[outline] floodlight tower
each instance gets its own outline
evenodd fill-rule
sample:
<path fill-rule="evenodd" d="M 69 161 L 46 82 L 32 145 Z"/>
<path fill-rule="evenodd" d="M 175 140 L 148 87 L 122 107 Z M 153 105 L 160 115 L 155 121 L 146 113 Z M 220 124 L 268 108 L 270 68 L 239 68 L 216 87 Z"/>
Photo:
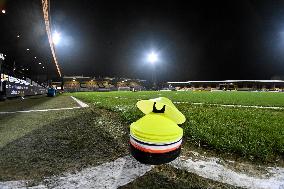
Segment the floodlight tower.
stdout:
<path fill-rule="evenodd" d="M 147 59 L 148 61 L 152 66 L 152 74 L 153 88 L 155 89 L 157 88 L 156 75 L 155 64 L 156 64 L 158 60 L 158 56 L 157 53 L 156 53 L 152 51 L 149 55 L 148 53 Z"/>

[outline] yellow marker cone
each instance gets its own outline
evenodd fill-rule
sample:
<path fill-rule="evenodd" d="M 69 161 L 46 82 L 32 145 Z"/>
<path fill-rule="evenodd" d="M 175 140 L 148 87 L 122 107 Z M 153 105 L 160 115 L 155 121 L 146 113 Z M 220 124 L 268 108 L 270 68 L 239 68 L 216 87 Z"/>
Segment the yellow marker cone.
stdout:
<path fill-rule="evenodd" d="M 130 125 L 130 145 L 131 155 L 139 161 L 146 164 L 160 164 L 167 163 L 173 160 L 179 156 L 181 147 L 183 133 L 183 129 L 176 125 L 185 122 L 185 118 L 183 114 L 178 110 L 170 100 L 164 97 L 154 99 L 146 100 L 142 100 L 137 103 L 137 107 L 146 115 Z"/>
<path fill-rule="evenodd" d="M 185 117 L 175 106 L 172 102 L 172 101 L 167 98 L 163 97 L 158 97 L 160 98 L 156 98 L 147 100 L 142 100 L 137 102 L 137 106 L 144 114 L 148 114 L 152 112 L 153 110 L 153 105 L 156 101 L 156 108 L 158 109 L 162 109 L 165 104 L 166 108 L 164 114 L 178 124 L 181 124 L 185 122 Z"/>

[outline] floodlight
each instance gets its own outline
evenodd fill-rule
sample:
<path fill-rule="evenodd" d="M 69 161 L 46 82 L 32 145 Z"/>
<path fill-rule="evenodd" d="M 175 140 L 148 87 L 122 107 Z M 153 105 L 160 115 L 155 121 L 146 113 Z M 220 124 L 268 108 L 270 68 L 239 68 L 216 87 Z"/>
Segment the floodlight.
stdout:
<path fill-rule="evenodd" d="M 153 64 L 154 63 L 158 60 L 158 55 L 156 53 L 152 52 L 148 55 L 148 61 Z"/>
<path fill-rule="evenodd" d="M 52 36 L 53 43 L 56 45 L 60 42 L 61 36 L 61 34 L 56 31 L 55 31 Z"/>

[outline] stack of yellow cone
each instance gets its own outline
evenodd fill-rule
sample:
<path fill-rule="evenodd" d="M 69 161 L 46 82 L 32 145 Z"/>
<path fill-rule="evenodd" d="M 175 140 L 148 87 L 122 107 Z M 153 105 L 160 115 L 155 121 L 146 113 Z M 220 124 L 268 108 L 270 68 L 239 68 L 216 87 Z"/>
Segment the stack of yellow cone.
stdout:
<path fill-rule="evenodd" d="M 170 100 L 164 97 L 157 98 L 148 100 L 142 100 L 137 103 L 137 107 L 146 115 L 130 125 L 130 150 L 133 157 L 142 163 L 147 164 L 151 164 L 155 165 L 160 164 L 167 163 L 173 160 L 179 156 L 181 148 L 183 133 L 183 129 L 176 124 L 181 124 L 185 122 L 185 118 L 183 114 L 178 110 Z"/>

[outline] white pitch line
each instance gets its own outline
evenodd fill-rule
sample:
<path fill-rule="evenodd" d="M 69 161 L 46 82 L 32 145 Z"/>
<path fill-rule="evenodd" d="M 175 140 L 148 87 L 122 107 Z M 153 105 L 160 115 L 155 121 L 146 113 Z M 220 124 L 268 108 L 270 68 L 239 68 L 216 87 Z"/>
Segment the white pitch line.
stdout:
<path fill-rule="evenodd" d="M 99 188 L 108 189 L 113 189 L 127 184 L 151 170 L 153 166 L 145 165 L 140 163 L 130 156 L 127 156 L 116 159 L 115 161 L 105 163 L 100 165 L 96 167 L 86 168 L 74 174 L 70 173 L 67 173 L 60 177 L 54 177 L 46 180 L 38 186 L 31 187 L 34 188 L 53 188 L 57 189 L 66 188 L 92 188 L 101 189 Z M 10 189 L 15 188 L 26 188 L 27 181 L 16 181 L 0 182 L 0 188 Z"/>
<path fill-rule="evenodd" d="M 227 107 L 231 107 L 244 108 L 248 108 L 265 109 L 273 109 L 280 110 L 284 109 L 284 107 L 270 106 L 264 106 L 248 105 L 243 105 L 227 104 L 211 104 L 205 103 L 189 102 L 184 101 L 182 102 L 177 101 L 173 103 L 178 104 L 185 104 L 202 105 L 216 106 Z"/>
<path fill-rule="evenodd" d="M 54 111 L 69 110 L 82 108 L 89 107 L 87 104 L 83 102 L 72 96 L 71 97 L 72 99 L 77 102 L 80 106 L 79 107 L 75 106 L 77 107 L 61 108 L 56 108 L 46 109 L 32 110 L 28 110 L 16 111 L 0 112 L 0 114 L 8 114 L 23 113 L 38 112 L 43 112 Z"/>
<path fill-rule="evenodd" d="M 96 188 L 113 189 L 127 184 L 142 176 L 153 168 L 155 166 L 146 165 L 139 163 L 129 155 L 124 157 L 119 158 L 114 161 L 105 163 L 95 167 L 86 168 L 75 173 L 66 173 L 59 177 L 46 178 L 44 181 L 37 186 L 33 186 L 32 188 L 42 189 L 51 188 L 59 189 L 64 188 Z M 254 189 L 256 188 L 261 189 L 284 189 L 284 168 L 278 167 L 265 167 L 267 174 L 255 176 L 245 174 L 231 169 L 224 164 L 223 164 L 221 159 L 214 157 L 203 157 L 203 159 L 197 159 L 194 157 L 190 157 L 190 159 L 182 160 L 179 158 L 168 164 L 179 169 L 184 169 L 199 176 L 219 182 L 229 184 L 235 186 Z M 2 189 L 26 188 L 28 181 L 20 180 L 18 181 L 12 181 L 0 182 L 0 188 Z M 199 155 L 196 151 L 194 154 Z"/>
<path fill-rule="evenodd" d="M 231 107 L 244 108 L 248 108 L 265 109 L 269 109 L 284 110 L 284 107 L 272 106 L 262 106 L 250 105 L 246 105 L 230 104 L 212 104 L 200 102 L 195 102 L 179 101 L 175 101 L 172 103 L 177 104 L 184 104 L 201 105 L 217 106 L 226 107 Z M 131 99 L 133 98 L 121 97 L 113 97 L 117 99 L 119 98 L 120 99 Z M 138 100 L 138 101 L 143 99 L 135 99 Z"/>
<path fill-rule="evenodd" d="M 47 109 L 31 110 L 16 111 L 10 112 L 0 112 L 0 114 L 9 114 L 20 113 L 24 113 L 37 112 L 41 112 L 56 111 L 67 110 L 78 109 L 82 107 L 71 107 L 69 108 L 61 108 Z"/>
<path fill-rule="evenodd" d="M 85 103 L 72 96 L 70 97 L 77 102 L 82 108 L 88 107 L 90 106 Z"/>
<path fill-rule="evenodd" d="M 119 158 L 112 162 L 105 163 L 99 166 L 92 168 L 88 168 L 75 174 L 70 173 L 63 177 L 60 177 L 57 181 L 54 188 L 99 188 L 108 188 L 110 189 L 125 185 L 131 182 L 137 178 L 143 175 L 152 169 L 152 166 L 144 165 L 140 163 L 130 156 L 124 156 L 126 157 Z"/>
<path fill-rule="evenodd" d="M 192 158 L 186 160 L 182 160 L 179 158 L 169 164 L 177 168 L 187 170 L 187 171 L 198 175 L 204 178 L 210 179 L 215 181 L 224 183 L 229 184 L 235 186 L 253 189 L 284 189 L 284 168 L 278 167 L 273 168 L 271 167 L 266 167 L 265 169 L 267 173 L 266 175 L 257 176 L 253 176 L 238 172 L 235 171 L 227 167 L 219 162 L 223 162 L 218 158 L 207 158 L 204 160 L 200 159 L 196 160 Z"/>

